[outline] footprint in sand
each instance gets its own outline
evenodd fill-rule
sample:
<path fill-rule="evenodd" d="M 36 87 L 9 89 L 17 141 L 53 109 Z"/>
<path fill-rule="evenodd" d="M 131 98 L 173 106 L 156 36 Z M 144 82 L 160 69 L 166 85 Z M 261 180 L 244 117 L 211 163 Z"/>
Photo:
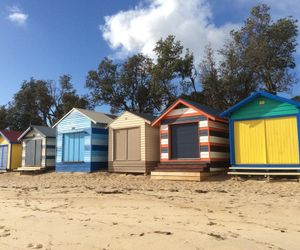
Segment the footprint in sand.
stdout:
<path fill-rule="evenodd" d="M 0 229 L 4 231 L 0 232 L 0 237 L 7 237 L 11 235 L 10 230 L 9 229 L 5 229 L 5 226 L 0 226 Z"/>
<path fill-rule="evenodd" d="M 38 244 L 29 243 L 27 246 L 27 248 L 35 249 L 39 249 L 43 248 L 43 245 L 38 243 Z"/>

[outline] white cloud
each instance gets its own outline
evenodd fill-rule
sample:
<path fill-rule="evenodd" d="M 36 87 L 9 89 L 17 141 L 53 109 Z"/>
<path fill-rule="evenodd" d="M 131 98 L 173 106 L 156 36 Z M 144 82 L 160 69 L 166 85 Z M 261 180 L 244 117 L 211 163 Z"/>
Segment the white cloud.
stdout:
<path fill-rule="evenodd" d="M 228 37 L 229 31 L 238 26 L 231 23 L 227 23 L 218 27 L 212 22 L 212 17 L 213 13 L 207 0 L 146 0 L 134 8 L 127 11 L 121 11 L 114 15 L 105 17 L 105 23 L 101 28 L 103 37 L 108 43 L 111 48 L 116 51 L 118 56 L 125 56 L 132 53 L 141 52 L 148 55 L 153 56 L 153 49 L 155 44 L 160 38 L 164 38 L 170 34 L 175 35 L 177 39 L 183 42 L 184 46 L 190 49 L 194 53 L 197 64 L 202 59 L 205 46 L 209 44 L 215 49 L 219 49 Z"/>
<path fill-rule="evenodd" d="M 26 22 L 28 18 L 28 14 L 26 14 L 20 10 L 21 9 L 15 6 L 13 7 L 11 7 L 8 9 L 9 13 L 7 18 L 12 22 L 18 25 L 24 25 Z"/>

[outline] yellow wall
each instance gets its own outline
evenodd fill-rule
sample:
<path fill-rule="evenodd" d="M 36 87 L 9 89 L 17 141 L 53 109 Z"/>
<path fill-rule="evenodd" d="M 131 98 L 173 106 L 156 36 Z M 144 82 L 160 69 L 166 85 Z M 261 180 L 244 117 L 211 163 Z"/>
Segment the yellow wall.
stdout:
<path fill-rule="evenodd" d="M 267 119 L 265 121 L 266 132 L 267 150 L 267 159 L 269 164 L 299 164 L 298 138 L 297 121 L 296 117 L 283 117 L 285 118 Z"/>
<path fill-rule="evenodd" d="M 235 159 L 237 164 L 266 164 L 266 151 L 264 123 L 264 120 L 248 120 L 246 121 L 240 121 L 234 123 L 234 137 L 235 155 Z"/>
<path fill-rule="evenodd" d="M 21 167 L 22 153 L 22 145 L 20 144 L 10 144 L 6 139 L 1 136 L 0 137 L 0 145 L 8 145 L 8 152 L 7 165 L 6 169 L 16 169 L 19 167 Z"/>
<path fill-rule="evenodd" d="M 12 148 L 12 158 L 11 167 L 12 169 L 16 169 L 20 167 L 21 167 L 22 155 L 22 145 L 20 144 L 11 144 Z"/>
<path fill-rule="evenodd" d="M 235 157 L 236 164 L 299 164 L 299 155 L 298 134 L 297 121 L 296 117 L 283 117 L 277 118 L 255 120 L 239 121 L 234 123 L 234 135 Z"/>

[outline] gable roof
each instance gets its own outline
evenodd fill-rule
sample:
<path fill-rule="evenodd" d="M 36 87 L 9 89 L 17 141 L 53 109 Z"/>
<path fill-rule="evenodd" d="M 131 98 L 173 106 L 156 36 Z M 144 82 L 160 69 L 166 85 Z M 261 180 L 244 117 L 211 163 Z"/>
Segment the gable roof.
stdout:
<path fill-rule="evenodd" d="M 56 129 L 51 127 L 43 126 L 31 125 L 33 126 L 28 127 L 18 138 L 18 140 L 22 140 L 30 131 L 34 129 L 35 130 L 42 134 L 45 137 L 56 137 Z"/>
<path fill-rule="evenodd" d="M 185 100 L 184 98 L 184 101 L 190 104 L 200 110 L 203 111 L 208 114 L 212 115 L 216 117 L 219 117 L 221 113 L 222 112 L 218 110 L 201 104 L 199 103 L 194 102 L 189 100 Z"/>
<path fill-rule="evenodd" d="M 154 126 L 164 117 L 175 107 L 180 103 L 188 107 L 193 108 L 199 111 L 213 120 L 220 119 L 223 121 L 224 119 L 221 118 L 220 115 L 221 112 L 213 108 L 208 107 L 204 105 L 188 100 L 181 98 L 179 98 L 175 100 L 175 102 L 162 112 L 163 113 L 152 122 L 152 126 Z"/>
<path fill-rule="evenodd" d="M 108 125 L 111 125 L 124 115 L 124 114 L 128 112 L 129 113 L 133 115 L 137 116 L 145 121 L 146 123 L 151 124 L 151 122 L 156 118 L 152 115 L 147 113 L 142 113 L 134 112 L 126 110 L 127 111 L 125 111 L 112 122 Z"/>
<path fill-rule="evenodd" d="M 297 107 L 300 108 L 300 102 L 295 101 L 290 99 L 278 96 L 262 91 L 258 91 L 256 92 L 239 102 L 222 113 L 221 112 L 221 117 L 226 117 L 231 116 L 229 115 L 242 107 L 255 99 L 260 97 L 264 97 L 269 99 L 277 101 L 282 102 L 288 103 Z"/>
<path fill-rule="evenodd" d="M 18 139 L 22 133 L 23 132 L 18 131 L 8 130 L 0 130 L 0 134 L 9 142 L 12 143 L 20 143 L 20 141 Z"/>
<path fill-rule="evenodd" d="M 82 115 L 86 117 L 94 123 L 97 124 L 97 123 L 108 124 L 112 122 L 116 117 L 116 116 L 110 114 L 106 114 L 101 112 L 99 112 L 83 109 L 78 108 L 74 108 L 71 110 L 66 114 L 57 122 L 51 127 L 54 128 L 71 113 L 76 110 L 77 111 L 81 113 Z"/>
<path fill-rule="evenodd" d="M 157 118 L 151 114 L 147 113 L 142 113 L 127 111 L 129 112 L 146 120 L 150 122 L 150 123 Z"/>

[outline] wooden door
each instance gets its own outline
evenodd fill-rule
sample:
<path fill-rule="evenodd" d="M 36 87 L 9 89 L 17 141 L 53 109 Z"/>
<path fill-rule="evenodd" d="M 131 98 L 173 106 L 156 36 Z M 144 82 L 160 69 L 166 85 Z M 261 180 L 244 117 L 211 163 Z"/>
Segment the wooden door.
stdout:
<path fill-rule="evenodd" d="M 26 142 L 25 161 L 25 166 L 41 166 L 42 156 L 42 140 L 30 140 Z"/>
<path fill-rule="evenodd" d="M 35 164 L 35 142 L 34 140 L 30 140 L 26 142 L 25 159 L 25 166 L 34 166 Z"/>
<path fill-rule="evenodd" d="M 35 166 L 41 166 L 42 158 L 42 140 L 38 139 L 40 140 L 35 140 Z"/>
<path fill-rule="evenodd" d="M 8 156 L 8 146 L 6 145 L 1 145 L 0 148 L 0 168 L 1 170 L 5 170 L 7 168 Z"/>
<path fill-rule="evenodd" d="M 141 153 L 140 138 L 140 128 L 132 128 L 127 130 L 127 146 L 128 150 L 127 155 L 127 160 L 133 160 L 131 161 L 140 160 Z"/>
<path fill-rule="evenodd" d="M 299 153 L 298 136 L 297 121 L 296 117 L 280 117 L 282 118 L 267 119 L 265 120 L 266 134 L 267 156 L 267 162 L 270 164 L 299 164 Z"/>
<path fill-rule="evenodd" d="M 127 129 L 119 129 L 114 131 L 114 160 L 126 160 L 127 158 Z"/>
<path fill-rule="evenodd" d="M 234 139 L 235 159 L 236 164 L 266 164 L 267 162 L 266 152 L 265 131 L 265 127 L 264 120 L 247 120 L 245 121 L 238 121 L 234 123 Z"/>

